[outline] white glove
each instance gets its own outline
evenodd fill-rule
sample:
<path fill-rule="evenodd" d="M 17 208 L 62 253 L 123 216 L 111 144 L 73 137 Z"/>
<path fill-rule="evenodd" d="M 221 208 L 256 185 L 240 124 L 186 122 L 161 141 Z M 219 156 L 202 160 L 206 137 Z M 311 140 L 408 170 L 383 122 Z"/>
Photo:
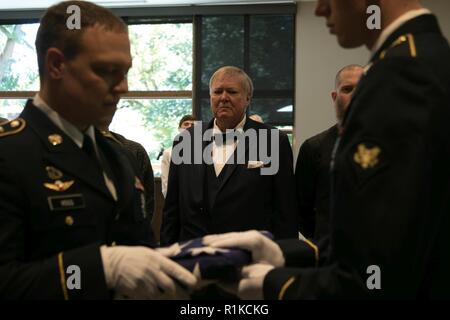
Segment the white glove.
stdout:
<path fill-rule="evenodd" d="M 239 282 L 237 296 L 244 300 L 263 300 L 263 287 L 264 279 L 268 272 L 274 268 L 274 266 L 266 264 L 254 264 L 246 266 L 242 269 L 242 278 Z"/>
<path fill-rule="evenodd" d="M 101 246 L 100 249 L 106 281 L 108 288 L 115 290 L 116 295 L 123 298 L 138 299 L 155 299 L 176 297 L 178 290 L 174 279 L 178 281 L 189 288 L 196 286 L 196 279 L 194 275 L 178 264 L 165 257 L 156 251 L 146 247 L 136 246 L 117 246 L 113 247 Z"/>
<path fill-rule="evenodd" d="M 178 242 L 171 245 L 172 246 L 165 247 L 161 247 L 154 249 L 158 252 L 164 256 L 168 258 L 172 257 L 180 253 L 181 252 L 181 248 Z"/>
<path fill-rule="evenodd" d="M 203 240 L 203 244 L 209 246 L 219 248 L 239 248 L 247 250 L 251 252 L 253 261 L 255 263 L 262 263 L 269 264 L 275 267 L 282 267 L 286 263 L 282 252 L 279 246 L 274 242 L 256 230 L 250 230 L 252 231 L 238 232 L 233 232 L 221 234 L 204 236 Z"/>

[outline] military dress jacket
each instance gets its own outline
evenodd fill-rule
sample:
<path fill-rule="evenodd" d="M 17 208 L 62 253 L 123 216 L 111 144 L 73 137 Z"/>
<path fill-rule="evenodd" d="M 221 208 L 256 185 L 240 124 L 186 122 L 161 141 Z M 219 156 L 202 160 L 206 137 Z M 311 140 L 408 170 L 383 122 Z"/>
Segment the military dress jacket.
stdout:
<path fill-rule="evenodd" d="M 136 166 L 124 153 L 120 146 L 104 138 L 100 132 L 96 131 L 96 139 L 101 161 L 100 166 L 81 149 L 42 112 L 29 101 L 18 119 L 2 124 L 0 132 L 0 299 L 106 299 L 112 296 L 106 286 L 99 246 L 104 245 L 137 245 L 152 246 L 154 242 L 149 217 L 145 210 L 144 189 L 137 173 Z M 117 202 L 106 186 L 103 171 L 113 180 L 117 193 Z M 82 275 L 77 279 L 75 274 L 78 269 Z"/>
<path fill-rule="evenodd" d="M 355 298 L 450 298 L 450 292 L 450 187 L 450 49 L 447 41 L 443 36 L 434 15 L 426 14 L 409 20 L 392 33 L 371 60 L 371 66 L 358 84 L 343 123 L 344 130 L 332 161 L 331 236 L 329 259 L 321 267 L 311 269 L 293 268 L 282 268 L 271 271 L 265 279 L 264 288 L 266 298 L 294 299 Z M 295 261 L 291 259 L 287 266 L 295 267 Z"/>

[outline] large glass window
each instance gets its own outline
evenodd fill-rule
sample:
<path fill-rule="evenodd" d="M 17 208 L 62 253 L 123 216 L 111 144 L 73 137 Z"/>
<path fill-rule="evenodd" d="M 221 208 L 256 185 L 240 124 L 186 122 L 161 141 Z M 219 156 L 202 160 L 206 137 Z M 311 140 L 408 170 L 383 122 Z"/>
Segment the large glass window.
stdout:
<path fill-rule="evenodd" d="M 161 150 L 170 146 L 177 130 L 179 120 L 182 116 L 193 112 L 205 121 L 211 119 L 209 99 L 209 78 L 216 69 L 224 65 L 233 65 L 244 69 L 254 81 L 255 87 L 254 97 L 249 112 L 261 115 L 265 122 L 278 126 L 288 132 L 292 129 L 294 107 L 294 5 L 287 8 L 280 6 L 227 6 L 219 10 L 214 6 L 196 8 L 202 12 L 184 15 L 179 14 L 181 10 L 192 10 L 192 8 L 178 8 L 176 14 L 152 15 L 157 9 L 144 8 L 133 11 L 127 10 L 124 16 L 129 26 L 133 66 L 129 74 L 129 93 L 123 97 L 110 129 L 142 144 L 149 153 L 157 175 L 159 162 L 157 158 Z M 26 17 L 26 13 L 22 11 L 23 24 L 0 24 L 0 117 L 13 119 L 21 112 L 27 98 L 31 98 L 39 88 L 38 68 L 34 44 L 38 23 L 27 23 L 37 20 L 37 15 Z M 262 13 L 252 14 L 252 8 Z"/>
<path fill-rule="evenodd" d="M 22 25 L 0 25 L 0 91 L 35 91 L 39 89 L 39 83 L 37 61 L 34 44 L 36 32 L 39 24 L 24 24 Z"/>
<path fill-rule="evenodd" d="M 177 132 L 178 122 L 183 115 L 192 113 L 192 51 L 193 37 L 192 22 L 184 23 L 138 24 L 129 26 L 129 31 L 133 61 L 133 65 L 128 77 L 130 93 L 125 96 L 121 101 L 110 129 L 142 144 L 147 150 L 152 161 L 158 166 L 157 157 L 161 149 L 171 146 L 173 139 Z M 0 25 L 0 117 L 12 119 L 18 116 L 22 110 L 26 100 L 16 97 L 31 98 L 39 88 L 38 69 L 34 42 L 38 24 L 23 24 L 21 25 Z"/>
<path fill-rule="evenodd" d="M 198 101 L 195 107 L 196 114 L 204 120 L 208 120 L 212 117 L 209 101 L 209 80 L 214 71 L 225 65 L 232 65 L 244 69 L 252 79 L 254 84 L 254 97 L 249 109 L 249 114 L 258 113 L 265 122 L 280 127 L 292 129 L 293 122 L 294 88 L 294 76 L 295 72 L 294 63 L 294 27 L 295 20 L 293 14 L 282 14 L 272 15 L 263 14 L 259 15 L 201 16 L 198 23 L 200 47 L 197 62 L 200 67 L 198 71 L 201 75 L 198 79 L 197 91 Z"/>

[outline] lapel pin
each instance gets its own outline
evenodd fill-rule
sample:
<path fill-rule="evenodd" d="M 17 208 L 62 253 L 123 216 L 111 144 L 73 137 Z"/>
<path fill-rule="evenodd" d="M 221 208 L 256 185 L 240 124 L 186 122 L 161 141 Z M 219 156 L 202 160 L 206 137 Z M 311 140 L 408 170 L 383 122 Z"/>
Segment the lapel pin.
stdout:
<path fill-rule="evenodd" d="M 50 143 L 54 146 L 56 146 L 62 143 L 63 139 L 61 136 L 62 135 L 56 134 L 52 134 L 48 136 L 48 139 Z"/>

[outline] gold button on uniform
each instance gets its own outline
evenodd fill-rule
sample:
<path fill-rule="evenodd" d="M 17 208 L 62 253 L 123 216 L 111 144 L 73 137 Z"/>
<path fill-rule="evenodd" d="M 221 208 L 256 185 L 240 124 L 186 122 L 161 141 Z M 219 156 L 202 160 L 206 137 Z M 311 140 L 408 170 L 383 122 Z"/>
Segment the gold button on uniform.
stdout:
<path fill-rule="evenodd" d="M 69 215 L 70 216 L 66 216 L 65 221 L 66 225 L 71 226 L 73 225 L 74 221 L 73 217 Z"/>
<path fill-rule="evenodd" d="M 56 146 L 62 143 L 63 139 L 59 134 L 52 134 L 48 136 L 48 139 L 50 143 L 54 146 Z"/>
<path fill-rule="evenodd" d="M 16 127 L 20 126 L 20 122 L 17 120 L 13 120 L 10 124 L 10 125 L 12 128 L 16 128 Z"/>
<path fill-rule="evenodd" d="M 116 242 L 114 240 L 111 244 L 111 246 L 116 246 Z"/>

